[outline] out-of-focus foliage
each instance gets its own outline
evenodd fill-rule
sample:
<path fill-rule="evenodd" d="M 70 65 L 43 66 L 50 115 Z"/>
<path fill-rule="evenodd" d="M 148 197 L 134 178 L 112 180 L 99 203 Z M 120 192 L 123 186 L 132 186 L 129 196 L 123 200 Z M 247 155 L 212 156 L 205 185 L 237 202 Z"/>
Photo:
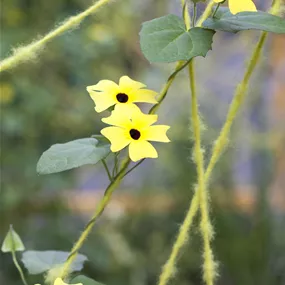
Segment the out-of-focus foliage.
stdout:
<path fill-rule="evenodd" d="M 87 20 L 77 29 L 49 43 L 37 62 L 24 64 L 11 71 L 1 75 L 1 162 L 0 239 L 3 240 L 10 223 L 14 225 L 28 250 L 56 250 L 69 251 L 88 219 L 72 211 L 62 193 L 71 193 L 68 189 L 79 189 L 82 172 L 94 171 L 93 181 L 105 185 L 107 180 L 102 180 L 102 166 L 46 176 L 37 176 L 36 164 L 41 154 L 53 144 L 90 136 L 99 132 L 103 125 L 93 109 L 93 103 L 84 87 L 106 78 L 116 81 L 124 74 L 149 83 L 153 89 L 159 90 L 169 74 L 168 66 L 163 69 L 148 64 L 140 51 L 138 34 L 142 22 L 166 14 L 174 5 L 179 7 L 179 1 L 115 1 Z M 136 204 L 121 217 L 112 206 L 113 214 L 103 216 L 81 251 L 89 259 L 82 273 L 108 285 L 142 285 L 155 284 L 161 268 L 169 254 L 171 246 L 189 203 L 196 177 L 191 159 L 191 145 L 189 141 L 188 118 L 189 102 L 179 105 L 179 96 L 188 93 L 188 80 L 181 75 L 179 83 L 175 84 L 166 101 L 167 107 L 161 110 L 161 120 L 165 123 L 171 122 L 172 144 L 159 146 L 160 159 L 148 161 L 135 171 L 117 193 L 126 193 L 134 199 L 145 201 L 144 197 L 155 197 L 147 200 L 145 207 L 137 208 L 144 202 Z M 220 278 L 218 284 L 235 285 L 284 285 L 285 228 L 283 219 L 268 207 L 267 197 L 272 174 L 269 170 L 256 177 L 257 202 L 250 213 L 245 213 L 236 207 L 232 190 L 235 186 L 230 175 L 233 159 L 231 147 L 220 161 L 212 181 L 213 203 L 212 215 L 216 233 L 214 245 L 216 255 L 220 265 Z M 20 43 L 26 43 L 50 30 L 55 24 L 84 9 L 92 2 L 88 0 L 1 0 L 1 58 L 7 56 L 10 49 Z M 195 236 L 191 237 L 178 264 L 179 269 L 175 282 L 180 285 L 201 284 L 200 256 L 201 248 L 198 229 L 195 225 Z M 21 281 L 9 255 L 0 253 L 0 284 L 20 285 Z M 210 109 L 219 108 L 215 98 L 204 109 L 206 118 L 210 118 Z M 41 283 L 40 276 L 30 276 L 30 284 Z M 265 164 L 269 163 L 268 153 L 257 152 L 264 159 Z M 210 62 L 207 71 L 212 74 L 216 69 Z M 210 150 L 210 142 L 206 139 L 206 151 Z M 213 123 L 207 131 L 212 131 Z"/>

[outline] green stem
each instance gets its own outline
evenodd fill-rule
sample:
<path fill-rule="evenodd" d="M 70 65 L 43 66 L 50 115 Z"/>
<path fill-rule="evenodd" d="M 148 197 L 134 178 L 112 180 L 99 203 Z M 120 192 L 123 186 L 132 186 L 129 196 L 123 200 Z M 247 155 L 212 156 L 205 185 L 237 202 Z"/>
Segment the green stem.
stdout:
<path fill-rule="evenodd" d="M 141 164 L 145 159 L 145 158 L 141 160 L 137 163 L 124 174 L 122 178 L 123 178 L 131 172 Z"/>
<path fill-rule="evenodd" d="M 111 174 L 109 170 L 106 162 L 105 159 L 102 159 L 102 163 L 105 169 L 107 174 L 110 181 L 111 182 L 113 180 Z"/>
<path fill-rule="evenodd" d="M 216 13 L 218 10 L 221 4 L 219 3 L 216 8 L 214 12 L 213 13 L 212 17 L 214 18 L 216 14 Z"/>
<path fill-rule="evenodd" d="M 112 173 L 112 177 L 115 177 L 117 175 L 118 171 L 118 160 L 119 152 L 118 152 L 114 154 L 114 165 Z"/>
<path fill-rule="evenodd" d="M 193 14 L 192 23 L 192 27 L 195 27 L 196 20 L 197 16 L 197 5 L 198 4 L 194 3 Z"/>
<path fill-rule="evenodd" d="M 26 280 L 22 269 L 17 260 L 17 258 L 15 252 L 15 251 L 10 252 L 12 253 L 12 257 L 14 264 L 16 267 L 21 277 L 23 284 L 28 285 L 27 281 Z"/>
<path fill-rule="evenodd" d="M 162 103 L 166 96 L 170 87 L 172 84 L 177 74 L 182 70 L 189 64 L 190 60 L 186 61 L 188 62 L 179 62 L 176 67 L 176 68 L 173 73 L 169 76 L 165 85 L 160 93 L 158 100 L 158 103 L 151 108 L 149 112 L 149 114 L 155 114 L 161 103 Z"/>
<path fill-rule="evenodd" d="M 213 1 L 215 0 L 211 0 L 208 4 L 204 12 L 200 18 L 198 20 L 196 25 L 197 27 L 201 27 L 204 21 L 211 15 L 212 11 L 212 8 L 217 4 Z"/>
<path fill-rule="evenodd" d="M 185 25 L 187 30 L 191 29 L 190 28 L 190 25 L 191 21 L 190 16 L 188 12 L 188 8 L 187 1 L 185 0 L 181 0 L 182 6 L 182 13 Z"/>

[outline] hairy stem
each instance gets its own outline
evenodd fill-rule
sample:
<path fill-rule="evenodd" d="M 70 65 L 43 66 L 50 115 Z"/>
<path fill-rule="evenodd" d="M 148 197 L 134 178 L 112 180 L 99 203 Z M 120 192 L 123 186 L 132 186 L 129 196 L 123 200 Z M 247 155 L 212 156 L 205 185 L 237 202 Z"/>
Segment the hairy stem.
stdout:
<path fill-rule="evenodd" d="M 266 38 L 267 33 L 263 32 L 253 52 L 245 73 L 244 77 L 241 83 L 238 87 L 236 91 L 227 116 L 226 121 L 214 146 L 212 151 L 212 155 L 206 171 L 205 173 L 204 180 L 205 185 L 207 185 L 210 179 L 213 169 L 217 162 L 217 161 L 227 144 L 227 141 L 233 121 L 237 114 L 244 100 L 249 81 L 258 63 Z M 169 258 L 163 267 L 159 280 L 159 285 L 166 285 L 175 272 L 175 265 L 179 254 L 182 248 L 186 244 L 188 237 L 188 233 L 190 230 L 193 223 L 193 220 L 198 211 L 199 205 L 199 189 L 196 190 L 187 213 L 182 225 L 181 226 L 176 240 L 174 244 Z M 196 24 L 200 27 L 203 22 L 211 13 L 212 7 L 214 6 L 214 2 L 210 1 L 204 13 Z M 281 0 L 275 0 L 270 11 L 273 14 L 278 14 L 281 6 Z M 208 251 L 208 258 L 211 258 L 211 255 Z M 209 232 L 211 235 L 211 228 L 209 228 Z M 215 272 L 215 267 L 211 271 Z"/>
<path fill-rule="evenodd" d="M 215 264 L 210 242 L 212 237 L 212 226 L 210 222 L 208 200 L 209 202 L 208 193 L 206 187 L 205 179 L 204 174 L 204 162 L 203 151 L 201 145 L 201 133 L 200 129 L 201 123 L 199 116 L 196 86 L 194 66 L 194 62 L 192 60 L 189 64 L 189 72 L 190 84 L 192 103 L 192 122 L 195 142 L 194 149 L 194 156 L 197 167 L 198 183 L 198 188 L 197 193 L 201 215 L 200 229 L 203 240 L 203 246 L 204 262 L 203 266 L 204 274 L 204 279 L 207 285 L 213 285 L 214 281 L 215 274 Z M 190 208 L 189 211 L 192 212 Z"/>
<path fill-rule="evenodd" d="M 100 0 L 95 3 L 86 10 L 79 14 L 75 16 L 70 17 L 59 26 L 47 34 L 39 40 L 31 43 L 25 46 L 19 48 L 15 50 L 13 55 L 7 58 L 0 62 L 0 72 L 10 69 L 16 66 L 21 63 L 28 61 L 36 57 L 37 53 L 44 48 L 46 44 L 67 31 L 77 26 L 88 16 L 92 14 L 97 10 L 112 0 Z"/>

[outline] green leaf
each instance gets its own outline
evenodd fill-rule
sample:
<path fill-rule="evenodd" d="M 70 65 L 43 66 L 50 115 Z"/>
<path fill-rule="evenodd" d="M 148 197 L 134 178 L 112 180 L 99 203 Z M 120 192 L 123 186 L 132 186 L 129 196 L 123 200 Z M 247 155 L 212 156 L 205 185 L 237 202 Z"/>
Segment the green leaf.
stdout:
<path fill-rule="evenodd" d="M 24 245 L 20 237 L 15 231 L 12 226 L 11 224 L 10 227 L 10 228 L 3 242 L 1 249 L 2 252 L 11 252 L 20 251 L 24 251 L 25 249 Z"/>
<path fill-rule="evenodd" d="M 39 160 L 37 166 L 37 172 L 40 174 L 48 174 L 55 173 L 63 171 L 82 166 L 88 164 L 95 164 L 104 158 L 108 155 L 110 151 L 110 147 L 109 143 L 102 143 L 98 144 L 98 140 L 94 138 L 84 138 L 61 144 L 56 144 L 52 146 L 46 151 L 42 155 Z"/>
<path fill-rule="evenodd" d="M 182 60 L 189 60 L 197 56 L 206 56 L 207 53 L 211 48 L 212 41 L 215 31 L 196 27 L 187 31 L 182 19 L 172 14 L 143 23 L 140 33 L 140 41 L 141 49 L 146 58 L 151 62 L 172 62 Z"/>
<path fill-rule="evenodd" d="M 259 11 L 255 12 L 242 12 L 235 15 L 231 14 L 228 8 L 219 9 L 219 10 L 215 17 L 216 18 L 209 18 L 203 23 L 203 27 L 211 29 L 224 31 L 231 32 L 235 33 L 244 30 L 260 30 L 268 32 L 278 33 L 283 34 L 285 33 L 285 20 L 280 17 L 264 12 Z"/>
<path fill-rule="evenodd" d="M 39 274 L 61 265 L 65 262 L 69 254 L 68 252 L 58 251 L 27 251 L 23 252 L 22 261 L 30 274 Z M 75 260 L 72 264 L 71 268 L 71 272 L 75 271 L 79 271 L 83 268 L 83 264 L 87 259 L 85 255 L 78 254 Z"/>
<path fill-rule="evenodd" d="M 80 275 L 76 277 L 72 280 L 72 283 L 76 284 L 77 283 L 82 283 L 84 285 L 103 285 L 103 284 L 96 281 L 85 276 L 81 275 Z"/>

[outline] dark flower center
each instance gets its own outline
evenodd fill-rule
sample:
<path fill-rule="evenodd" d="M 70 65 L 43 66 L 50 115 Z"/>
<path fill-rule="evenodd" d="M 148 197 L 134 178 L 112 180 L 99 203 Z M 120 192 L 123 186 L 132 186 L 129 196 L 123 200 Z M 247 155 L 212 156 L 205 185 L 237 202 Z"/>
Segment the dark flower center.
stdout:
<path fill-rule="evenodd" d="M 126 103 L 128 100 L 128 95 L 127 95 L 124 93 L 120 93 L 116 95 L 117 100 L 121 103 Z"/>
<path fill-rule="evenodd" d="M 139 139 L 141 135 L 139 131 L 135 129 L 131 129 L 129 133 L 130 133 L 130 135 L 134 140 L 138 140 Z"/>

